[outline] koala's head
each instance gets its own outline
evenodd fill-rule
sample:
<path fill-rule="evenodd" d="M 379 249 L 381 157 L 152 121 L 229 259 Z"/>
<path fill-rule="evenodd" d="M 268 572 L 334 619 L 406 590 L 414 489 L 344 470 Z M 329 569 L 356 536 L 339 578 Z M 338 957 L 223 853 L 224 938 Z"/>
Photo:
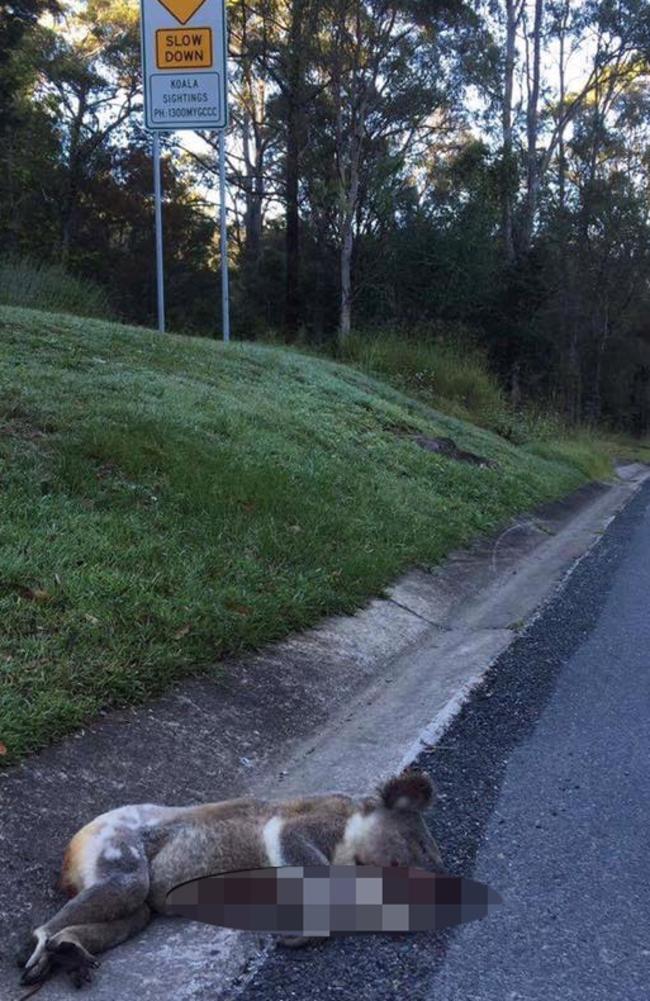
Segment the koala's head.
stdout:
<path fill-rule="evenodd" d="M 433 803 L 435 796 L 433 784 L 426 773 L 407 771 L 389 780 L 379 789 L 377 798 L 366 800 L 364 804 L 364 816 L 354 837 L 353 851 L 355 864 L 382 866 L 416 866 L 424 868 L 442 870 L 442 860 L 437 844 L 427 828 L 422 815 Z"/>

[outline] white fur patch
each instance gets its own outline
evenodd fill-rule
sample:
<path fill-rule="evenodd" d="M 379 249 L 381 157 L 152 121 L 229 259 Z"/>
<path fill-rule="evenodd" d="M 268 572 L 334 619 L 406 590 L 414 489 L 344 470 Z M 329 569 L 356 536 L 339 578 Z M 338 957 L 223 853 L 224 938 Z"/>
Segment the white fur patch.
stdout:
<path fill-rule="evenodd" d="M 344 848 L 354 850 L 355 846 L 362 844 L 370 831 L 377 821 L 377 817 L 374 813 L 364 814 L 360 812 L 356 812 L 348 818 L 344 832 L 342 842 Z"/>
<path fill-rule="evenodd" d="M 265 824 L 262 832 L 263 842 L 267 857 L 269 866 L 278 867 L 283 866 L 283 862 L 280 838 L 282 828 L 284 824 L 284 819 L 278 816 L 274 816 Z"/>
<path fill-rule="evenodd" d="M 78 888 L 83 889 L 93 884 L 97 877 L 97 861 L 101 855 L 108 861 L 116 860 L 122 857 L 123 851 L 118 845 L 125 831 L 134 831 L 153 827 L 182 812 L 182 808 L 159 806 L 152 804 L 136 804 L 118 808 L 107 812 L 99 816 L 89 825 L 89 836 L 80 849 L 76 862 L 79 879 Z M 135 850 L 134 857 L 139 855 Z"/>

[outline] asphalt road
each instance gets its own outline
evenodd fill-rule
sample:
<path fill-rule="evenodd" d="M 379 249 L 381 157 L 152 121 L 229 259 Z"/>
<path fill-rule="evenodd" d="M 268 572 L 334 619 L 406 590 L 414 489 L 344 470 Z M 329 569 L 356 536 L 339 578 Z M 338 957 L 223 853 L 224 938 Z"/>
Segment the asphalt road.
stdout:
<path fill-rule="evenodd" d="M 650 999 L 650 488 L 648 484 L 609 528 L 597 546 L 583 559 L 564 587 L 501 658 L 438 745 L 419 759 L 437 783 L 441 796 L 429 819 L 450 872 L 482 879 L 500 892 L 505 903 L 496 915 L 441 935 L 347 937 L 296 952 L 276 951 L 238 996 L 238 1001 L 327 1001 L 408 999 L 414 1001 L 643 1001 Z"/>

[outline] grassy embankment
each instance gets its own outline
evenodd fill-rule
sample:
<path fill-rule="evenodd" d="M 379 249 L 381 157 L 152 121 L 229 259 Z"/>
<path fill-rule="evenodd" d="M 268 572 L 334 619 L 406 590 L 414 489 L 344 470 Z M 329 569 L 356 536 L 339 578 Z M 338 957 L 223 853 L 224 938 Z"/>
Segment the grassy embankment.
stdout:
<path fill-rule="evenodd" d="M 596 478 L 607 474 L 612 459 L 650 462 L 650 441 L 640 442 L 627 435 L 600 428 L 577 427 L 569 425 L 547 407 L 528 403 L 518 412 L 510 406 L 482 351 L 468 342 L 467 331 L 454 331 L 443 326 L 434 339 L 428 330 L 400 334 L 367 332 L 363 335 L 353 335 L 338 352 L 341 359 L 366 373 L 385 380 L 397 388 L 450 415 L 492 431 L 542 458 L 556 459 L 561 456 L 581 469 L 587 477 Z"/>
<path fill-rule="evenodd" d="M 19 306 L 105 319 L 114 318 L 107 292 L 99 285 L 71 274 L 60 265 L 41 263 L 18 257 L 0 257 L 0 305 Z"/>
<path fill-rule="evenodd" d="M 447 551 L 503 524 L 510 516 L 577 487 L 587 476 L 608 472 L 608 457 L 592 442 L 522 447 L 453 416 L 446 416 L 357 369 L 278 348 L 167 336 L 101 321 L 2 306 L 0 316 L 0 734 L 4 764 L 77 727 L 103 707 L 134 702 L 162 691 L 171 681 L 215 664 L 222 655 L 274 640 L 331 612 L 351 612 L 410 565 L 434 565 Z M 422 451 L 409 436 L 419 432 L 451 436 L 459 446 L 497 460 L 497 469 L 481 469 Z"/>

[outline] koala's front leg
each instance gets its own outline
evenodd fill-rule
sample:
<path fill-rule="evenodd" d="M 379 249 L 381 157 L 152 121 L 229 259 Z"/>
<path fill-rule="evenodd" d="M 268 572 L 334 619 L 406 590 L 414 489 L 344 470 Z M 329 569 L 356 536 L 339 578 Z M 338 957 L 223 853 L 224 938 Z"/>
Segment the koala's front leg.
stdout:
<path fill-rule="evenodd" d="M 282 863 L 286 866 L 329 865 L 329 860 L 310 835 L 309 830 L 301 830 L 302 825 L 298 823 L 286 825 L 281 834 L 280 842 Z"/>
<path fill-rule="evenodd" d="M 281 839 L 281 851 L 283 864 L 289 866 L 328 865 L 329 861 L 310 835 L 310 831 L 303 828 L 303 824 L 298 821 L 291 824 L 287 824 L 282 832 Z M 278 943 L 285 948 L 298 949 L 310 944 L 324 941 L 322 937 L 312 936 L 303 936 L 297 935 L 282 936 L 278 938 Z"/>

